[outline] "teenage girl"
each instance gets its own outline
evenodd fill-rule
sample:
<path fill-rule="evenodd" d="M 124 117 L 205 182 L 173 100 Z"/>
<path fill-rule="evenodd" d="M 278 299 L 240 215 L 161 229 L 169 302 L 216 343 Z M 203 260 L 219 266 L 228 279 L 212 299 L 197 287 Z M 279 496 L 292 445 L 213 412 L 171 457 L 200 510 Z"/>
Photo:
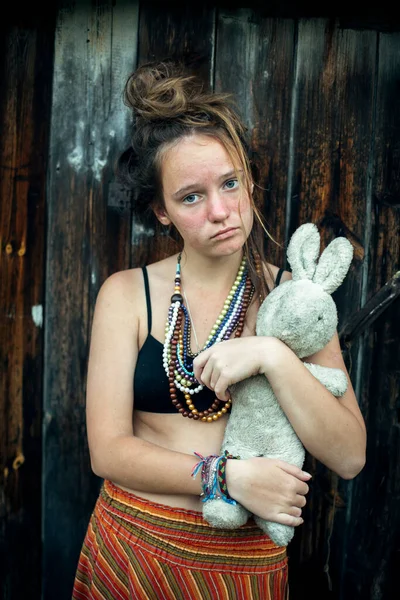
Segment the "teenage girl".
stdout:
<path fill-rule="evenodd" d="M 258 190 L 251 173 L 244 128 L 227 95 L 206 93 L 199 82 L 176 64 L 165 62 L 142 66 L 127 80 L 126 99 L 135 115 L 131 146 L 120 158 L 119 171 L 132 187 L 137 215 L 152 215 L 164 226 L 172 229 L 180 241 L 181 252 L 141 269 L 130 269 L 110 275 L 99 291 L 94 314 L 87 379 L 87 430 L 93 471 L 104 481 L 82 548 L 73 591 L 74 599 L 267 599 L 281 600 L 288 595 L 286 549 L 275 545 L 251 520 L 238 530 L 215 529 L 202 519 L 202 498 L 213 490 L 223 501 L 238 501 L 255 515 L 290 526 L 301 525 L 310 475 L 291 464 L 262 457 L 243 460 L 218 456 L 230 410 L 229 385 L 259 373 L 267 377 L 283 409 L 308 452 L 346 480 L 357 476 L 365 462 L 366 429 L 349 379 L 347 393 L 339 399 L 331 395 L 284 343 L 273 337 L 255 337 L 255 321 L 260 302 L 276 285 L 292 276 L 266 261 L 263 250 L 264 228 L 254 200 Z M 336 333 L 323 350 L 303 360 L 346 371 Z M 201 473 L 191 476 L 197 464 Z"/>

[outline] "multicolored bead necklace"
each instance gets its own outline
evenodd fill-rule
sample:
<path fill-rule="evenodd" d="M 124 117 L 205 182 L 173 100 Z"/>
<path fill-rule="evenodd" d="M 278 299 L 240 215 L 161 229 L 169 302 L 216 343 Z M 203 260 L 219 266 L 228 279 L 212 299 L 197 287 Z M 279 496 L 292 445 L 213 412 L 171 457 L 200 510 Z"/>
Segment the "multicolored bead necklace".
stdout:
<path fill-rule="evenodd" d="M 231 399 L 224 403 L 216 397 L 208 409 L 200 412 L 195 407 L 193 396 L 203 390 L 204 386 L 195 379 L 193 369 L 193 360 L 199 353 L 193 353 L 190 346 L 191 331 L 190 316 L 186 307 L 183 303 L 183 298 L 181 292 L 181 253 L 177 260 L 174 293 L 171 298 L 171 304 L 168 315 L 163 353 L 163 365 L 169 381 L 169 390 L 172 403 L 183 417 L 187 417 L 204 422 L 214 422 L 227 413 L 231 405 Z M 201 352 L 214 344 L 229 339 L 234 332 L 236 337 L 240 337 L 243 330 L 246 313 L 254 293 L 254 287 L 249 276 L 245 257 L 243 257 L 235 280 L 219 315 Z M 181 391 L 184 395 L 186 407 L 177 399 L 177 390 Z"/>

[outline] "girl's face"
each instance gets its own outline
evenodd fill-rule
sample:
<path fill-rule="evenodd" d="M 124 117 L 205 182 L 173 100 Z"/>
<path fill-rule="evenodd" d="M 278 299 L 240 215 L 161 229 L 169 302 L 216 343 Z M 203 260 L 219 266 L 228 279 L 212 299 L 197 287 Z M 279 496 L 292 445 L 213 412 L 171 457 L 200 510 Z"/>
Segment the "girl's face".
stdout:
<path fill-rule="evenodd" d="M 233 165 L 224 147 L 217 139 L 200 134 L 183 139 L 166 151 L 162 159 L 161 171 L 164 201 L 164 208 L 154 208 L 157 217 L 163 225 L 173 224 L 183 238 L 186 251 L 190 248 L 204 255 L 211 257 L 231 255 L 241 249 L 251 230 L 253 222 L 253 212 L 250 200 L 241 181 L 236 178 Z M 239 167 L 239 176 L 243 173 Z"/>

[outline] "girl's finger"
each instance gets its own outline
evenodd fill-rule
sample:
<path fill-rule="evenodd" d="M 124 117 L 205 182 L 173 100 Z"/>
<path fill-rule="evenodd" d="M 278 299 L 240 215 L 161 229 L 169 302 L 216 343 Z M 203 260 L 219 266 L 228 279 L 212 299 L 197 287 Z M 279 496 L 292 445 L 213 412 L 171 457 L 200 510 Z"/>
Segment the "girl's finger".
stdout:
<path fill-rule="evenodd" d="M 214 389 L 215 394 L 218 399 L 226 402 L 230 397 L 229 391 L 227 385 L 227 381 L 224 377 L 219 377 L 219 378 L 213 389 Z"/>
<path fill-rule="evenodd" d="M 200 379 L 196 378 L 201 383 L 211 389 L 211 381 L 213 373 L 213 367 L 211 363 L 211 361 L 208 361 L 202 370 L 200 375 Z"/>
<path fill-rule="evenodd" d="M 290 515 L 286 513 L 279 513 L 277 522 L 282 523 L 280 524 L 287 525 L 292 527 L 296 527 L 302 524 L 304 521 L 301 517 L 297 517 Z"/>
<path fill-rule="evenodd" d="M 295 502 L 295 506 L 302 508 L 306 505 L 306 499 L 304 495 L 297 494 L 296 497 Z"/>
<path fill-rule="evenodd" d="M 193 363 L 193 369 L 196 374 L 196 371 L 203 368 L 207 362 L 209 357 L 210 351 L 212 349 L 210 349 L 202 351 L 194 360 Z"/>
<path fill-rule="evenodd" d="M 292 464 L 286 462 L 276 458 L 276 462 L 278 466 L 287 473 L 291 474 L 299 479 L 304 481 L 308 481 L 313 476 L 307 472 Z"/>
<path fill-rule="evenodd" d="M 296 506 L 293 506 L 288 509 L 288 514 L 295 517 L 301 517 L 302 513 L 302 509 Z"/>
<path fill-rule="evenodd" d="M 196 381 L 201 381 L 201 378 L 203 370 L 204 365 L 200 364 L 201 363 L 196 360 L 200 357 L 196 357 L 196 358 L 193 362 L 193 369 L 194 377 L 198 380 Z"/>

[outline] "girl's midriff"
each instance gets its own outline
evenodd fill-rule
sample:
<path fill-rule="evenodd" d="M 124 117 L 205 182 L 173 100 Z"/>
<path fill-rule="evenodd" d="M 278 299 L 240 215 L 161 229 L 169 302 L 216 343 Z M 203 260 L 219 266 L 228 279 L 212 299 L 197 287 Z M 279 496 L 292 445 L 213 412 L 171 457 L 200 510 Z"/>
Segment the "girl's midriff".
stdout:
<path fill-rule="evenodd" d="M 196 451 L 205 456 L 219 453 L 221 446 L 228 416 L 223 417 L 214 423 L 201 423 L 185 418 L 178 414 L 159 414 L 141 411 L 134 411 L 134 433 L 136 437 L 170 450 L 191 455 Z M 158 494 L 139 491 L 119 485 L 119 487 L 140 497 L 162 504 L 198 511 L 202 511 L 202 504 L 200 497 L 182 494 L 176 495 Z M 190 472 L 186 475 L 190 478 Z"/>

